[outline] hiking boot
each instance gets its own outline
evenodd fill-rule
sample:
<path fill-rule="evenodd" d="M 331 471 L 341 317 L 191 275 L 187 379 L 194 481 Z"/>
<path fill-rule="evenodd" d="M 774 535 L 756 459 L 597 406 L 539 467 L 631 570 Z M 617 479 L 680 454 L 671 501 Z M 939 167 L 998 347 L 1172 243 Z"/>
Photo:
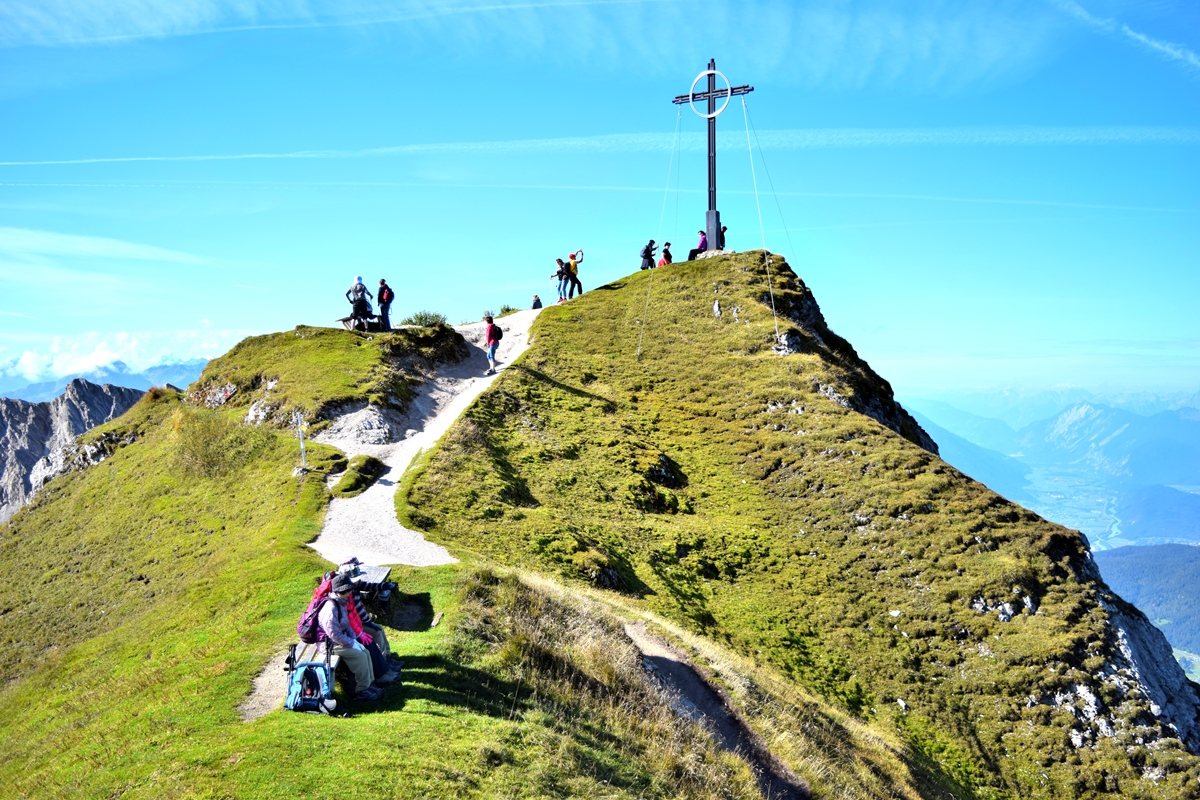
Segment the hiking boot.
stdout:
<path fill-rule="evenodd" d="M 400 677 L 400 673 L 394 669 L 389 669 L 389 671 L 382 676 L 377 678 L 374 684 L 381 687 L 387 686 L 395 682 Z"/>
<path fill-rule="evenodd" d="M 377 701 L 382 695 L 382 690 L 373 685 L 362 691 L 356 692 L 355 699 L 359 701 Z"/>

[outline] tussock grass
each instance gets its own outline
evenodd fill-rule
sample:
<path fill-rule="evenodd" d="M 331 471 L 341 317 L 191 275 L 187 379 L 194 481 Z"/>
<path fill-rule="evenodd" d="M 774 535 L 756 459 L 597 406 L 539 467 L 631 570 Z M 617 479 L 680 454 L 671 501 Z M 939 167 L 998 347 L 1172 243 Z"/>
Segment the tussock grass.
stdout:
<path fill-rule="evenodd" d="M 502 575 L 486 569 L 467 572 L 460 581 L 461 620 L 456 625 L 451 651 L 455 659 L 497 675 L 518 687 L 511 714 L 544 718 L 547 727 L 570 734 L 571 746 L 554 748 L 551 759 L 564 773 L 586 773 L 596 789 L 601 785 L 627 791 L 639 797 L 754 798 L 760 797 L 748 768 L 738 759 L 723 752 L 700 726 L 675 714 L 669 694 L 648 677 L 640 656 L 614 618 L 563 593 L 552 593 L 534 587 L 511 574 Z M 505 748 L 485 743 L 491 759 L 505 759 Z M 546 785 L 540 790 L 552 796 L 566 787 Z"/>
<path fill-rule="evenodd" d="M 336 496 L 345 498 L 357 496 L 371 486 L 387 469 L 386 465 L 379 459 L 369 455 L 358 455 L 349 459 L 348 466 L 345 472 L 332 489 L 332 493 Z"/>

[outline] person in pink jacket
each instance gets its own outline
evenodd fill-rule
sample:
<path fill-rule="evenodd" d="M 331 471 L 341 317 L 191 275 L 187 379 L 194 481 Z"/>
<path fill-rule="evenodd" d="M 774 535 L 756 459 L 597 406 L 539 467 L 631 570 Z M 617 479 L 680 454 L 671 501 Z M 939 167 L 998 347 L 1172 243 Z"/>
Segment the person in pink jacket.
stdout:
<path fill-rule="evenodd" d="M 495 324 L 491 315 L 484 317 L 487 324 L 485 334 L 486 350 L 489 367 L 485 375 L 493 375 L 496 371 L 496 353 L 498 346 L 503 334 L 499 326 Z"/>

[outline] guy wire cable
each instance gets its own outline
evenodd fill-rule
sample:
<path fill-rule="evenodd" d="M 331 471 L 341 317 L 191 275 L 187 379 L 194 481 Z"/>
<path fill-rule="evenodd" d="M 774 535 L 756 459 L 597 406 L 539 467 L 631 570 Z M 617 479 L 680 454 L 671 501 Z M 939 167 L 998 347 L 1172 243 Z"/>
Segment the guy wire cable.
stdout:
<path fill-rule="evenodd" d="M 661 231 L 665 215 L 666 202 L 669 196 L 671 174 L 675 159 L 675 151 L 679 140 L 681 125 L 681 106 L 677 106 L 678 110 L 677 117 L 677 125 L 673 145 L 664 194 L 664 198 L 660 214 L 660 220 L 656 237 L 661 238 Z M 649 301 L 653 282 L 653 268 L 649 277 L 645 306 L 641 323 L 638 346 L 635 360 L 640 360 L 644 338 Z"/>
<path fill-rule="evenodd" d="M 758 139 L 756 129 L 753 125 L 752 120 L 749 119 L 747 110 L 747 118 L 750 128 L 753 133 L 755 142 L 758 147 L 759 154 L 764 164 L 764 170 L 768 180 L 786 236 L 793 256 L 798 259 L 798 255 L 790 238 L 790 232 L 784 218 L 780 203 L 771 178 L 764 154 Z"/>
<path fill-rule="evenodd" d="M 746 124 L 746 131 L 748 150 L 750 159 L 754 189 L 760 227 L 760 233 L 764 255 L 770 297 L 774 323 L 776 341 L 780 340 L 777 315 L 775 305 L 770 267 L 770 256 L 765 243 L 765 230 L 762 219 L 754 165 L 753 148 L 751 144 L 749 121 L 744 94 L 741 98 Z"/>

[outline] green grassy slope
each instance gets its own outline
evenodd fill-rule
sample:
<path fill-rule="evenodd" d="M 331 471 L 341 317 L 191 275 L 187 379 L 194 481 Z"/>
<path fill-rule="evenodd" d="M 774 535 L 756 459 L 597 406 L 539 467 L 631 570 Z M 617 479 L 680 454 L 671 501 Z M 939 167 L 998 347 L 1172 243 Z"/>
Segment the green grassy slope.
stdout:
<path fill-rule="evenodd" d="M 54 480 L 40 499 L 0 529 L 0 639 L 5 647 L 0 698 L 0 795 L 7 797 L 245 798 L 606 797 L 753 797 L 753 781 L 742 763 L 718 751 L 704 733 L 678 720 L 604 621 L 459 566 L 394 572 L 404 591 L 447 615 L 439 628 L 389 632 L 394 647 L 406 660 L 404 680 L 373 707 L 346 702 L 356 715 L 347 720 L 278 712 L 245 724 L 237 711 L 259 670 L 295 636 L 295 624 L 325 564 L 304 545 L 318 533 L 328 499 L 328 467 L 345 459 L 330 447 L 311 445 L 309 475 L 292 475 L 300 457 L 294 438 L 273 428 L 241 425 L 249 399 L 212 410 L 188 405 L 178 393 L 155 391 L 124 417 L 88 434 L 88 439 L 126 442 L 101 463 Z M 454 354 L 457 339 L 447 328 L 382 342 L 335 330 L 249 339 L 205 375 L 201 388 L 236 379 L 256 388 L 278 378 L 274 393 L 298 409 L 321 409 L 335 380 L 339 402 L 357 402 L 378 386 L 377 376 L 405 372 L 423 353 Z M 565 635 L 565 624 L 593 629 L 592 649 L 582 649 Z M 527 636 L 532 604 L 546 623 Z M 587 682 L 575 668 L 555 671 L 554 665 L 588 667 Z M 317 336 L 323 357 L 307 358 Z"/>
<path fill-rule="evenodd" d="M 1099 738 L 1095 748 L 1072 748 L 1067 733 L 1081 723 L 1068 711 L 1040 701 L 1088 680 L 1115 653 L 1116 641 L 1099 601 L 1108 590 L 1090 575 L 1082 537 L 1013 505 L 917 446 L 924 434 L 891 401 L 891 390 L 826 326 L 806 287 L 785 267 L 775 288 L 791 355 L 776 355 L 761 252 L 636 274 L 544 312 L 535 323 L 533 346 L 462 418 L 440 446 L 410 472 L 396 502 L 403 518 L 456 551 L 614 589 L 718 642 L 725 642 L 860 716 L 898 729 L 914 748 L 914 763 L 959 797 L 1082 797 L 1112 790 L 1126 797 L 1200 797 L 1198 762 L 1169 737 L 1142 748 L 1131 725 L 1151 719 L 1143 701 L 1102 695 L 1117 719 L 1118 737 Z M 990 608 L 1009 602 L 1018 610 L 1010 622 L 971 607 L 980 600 Z M 653 279 L 642 359 L 635 358 L 649 280 Z"/>

